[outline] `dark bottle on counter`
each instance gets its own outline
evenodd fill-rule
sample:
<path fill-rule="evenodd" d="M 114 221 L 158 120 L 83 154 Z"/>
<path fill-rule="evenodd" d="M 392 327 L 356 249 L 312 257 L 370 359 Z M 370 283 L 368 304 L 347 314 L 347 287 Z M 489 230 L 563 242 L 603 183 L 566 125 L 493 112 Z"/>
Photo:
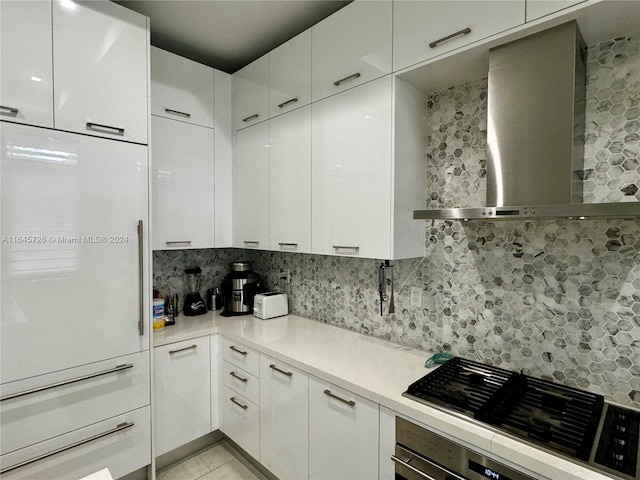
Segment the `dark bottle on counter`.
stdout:
<path fill-rule="evenodd" d="M 215 292 L 215 310 L 219 310 L 222 309 L 223 305 L 223 296 L 219 287 L 216 287 Z"/>
<path fill-rule="evenodd" d="M 209 288 L 206 293 L 206 300 L 207 310 L 211 312 L 214 308 L 214 296 L 213 289 Z"/>

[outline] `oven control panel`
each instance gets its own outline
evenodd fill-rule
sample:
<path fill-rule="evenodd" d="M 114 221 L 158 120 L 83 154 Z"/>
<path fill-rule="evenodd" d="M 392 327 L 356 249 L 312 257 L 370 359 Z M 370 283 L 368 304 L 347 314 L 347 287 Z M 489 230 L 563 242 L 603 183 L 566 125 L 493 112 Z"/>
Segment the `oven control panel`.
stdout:
<path fill-rule="evenodd" d="M 625 476 L 630 479 L 640 478 L 639 453 L 640 421 L 640 412 L 633 411 L 625 408 L 608 404 L 594 460 L 598 464 Z"/>

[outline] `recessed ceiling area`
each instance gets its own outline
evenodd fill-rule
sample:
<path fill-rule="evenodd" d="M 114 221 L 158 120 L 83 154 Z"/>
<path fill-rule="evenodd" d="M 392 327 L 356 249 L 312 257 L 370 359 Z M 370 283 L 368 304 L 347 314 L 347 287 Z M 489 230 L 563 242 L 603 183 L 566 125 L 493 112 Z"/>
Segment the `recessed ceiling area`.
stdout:
<path fill-rule="evenodd" d="M 172 52 L 229 73 L 233 73 L 348 4 L 352 0 L 113 0 L 119 4 L 150 17 L 152 45 Z"/>

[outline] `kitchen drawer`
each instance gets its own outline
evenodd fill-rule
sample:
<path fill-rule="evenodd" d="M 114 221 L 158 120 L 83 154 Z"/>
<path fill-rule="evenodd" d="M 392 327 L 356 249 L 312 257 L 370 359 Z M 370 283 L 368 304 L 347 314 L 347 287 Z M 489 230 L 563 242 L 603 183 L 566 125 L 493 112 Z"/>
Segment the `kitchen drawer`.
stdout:
<path fill-rule="evenodd" d="M 245 371 L 230 363 L 225 361 L 223 365 L 223 384 L 245 397 L 255 404 L 259 405 L 259 378 Z"/>
<path fill-rule="evenodd" d="M 223 359 L 242 369 L 258 378 L 259 376 L 259 353 L 255 350 L 246 346 L 241 343 L 233 341 L 227 338 L 223 338 Z"/>
<path fill-rule="evenodd" d="M 260 461 L 259 438 L 259 407 L 252 402 L 227 387 L 224 387 L 222 400 L 223 420 L 223 424 L 222 431 L 232 440 L 236 443 L 256 460 Z"/>
<path fill-rule="evenodd" d="M 143 406 L 150 404 L 149 369 L 149 351 L 138 353 L 1 385 L 2 400 L 0 414 L 1 433 L 0 434 L 2 455 L 46 440 Z"/>
<path fill-rule="evenodd" d="M 49 480 L 54 479 L 78 479 L 107 467 L 114 478 L 119 478 L 148 465 L 151 460 L 150 407 L 148 406 L 71 432 L 63 435 L 2 456 L 0 460 L 2 480 L 35 479 Z"/>

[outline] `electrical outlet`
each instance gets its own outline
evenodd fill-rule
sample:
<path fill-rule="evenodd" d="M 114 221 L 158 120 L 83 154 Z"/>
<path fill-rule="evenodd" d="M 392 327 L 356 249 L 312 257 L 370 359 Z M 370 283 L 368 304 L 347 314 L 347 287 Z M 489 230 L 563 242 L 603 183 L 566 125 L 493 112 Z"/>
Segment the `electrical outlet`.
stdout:
<path fill-rule="evenodd" d="M 284 280 L 287 283 L 291 283 L 291 275 L 290 270 L 285 270 L 287 271 L 282 271 L 280 275 L 280 280 Z"/>
<path fill-rule="evenodd" d="M 422 306 L 422 289 L 419 287 L 411 287 L 411 306 L 414 307 L 418 307 L 418 308 Z"/>

